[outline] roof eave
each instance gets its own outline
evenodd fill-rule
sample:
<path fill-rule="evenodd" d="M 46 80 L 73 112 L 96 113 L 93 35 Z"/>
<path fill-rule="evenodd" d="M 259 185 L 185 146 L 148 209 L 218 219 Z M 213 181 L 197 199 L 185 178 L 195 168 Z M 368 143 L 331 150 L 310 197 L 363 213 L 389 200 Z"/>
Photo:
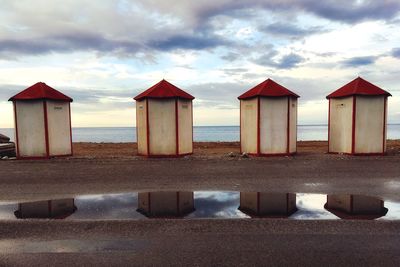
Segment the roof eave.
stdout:
<path fill-rule="evenodd" d="M 162 96 L 164 97 L 147 96 L 144 96 L 140 97 L 136 97 L 132 98 L 136 101 L 139 101 L 147 98 L 148 99 L 177 99 L 194 100 L 195 98 L 196 97 L 186 98 L 188 97 L 174 96 L 168 97 Z"/>

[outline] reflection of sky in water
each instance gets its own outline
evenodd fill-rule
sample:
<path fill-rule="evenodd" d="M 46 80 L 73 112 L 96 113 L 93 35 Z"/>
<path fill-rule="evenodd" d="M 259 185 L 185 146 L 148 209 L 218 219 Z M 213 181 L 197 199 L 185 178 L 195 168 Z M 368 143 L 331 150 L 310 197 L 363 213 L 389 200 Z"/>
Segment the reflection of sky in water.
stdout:
<path fill-rule="evenodd" d="M 199 191 L 194 193 L 195 211 L 187 216 L 187 218 L 248 218 L 250 217 L 238 210 L 240 202 L 240 192 L 227 192 L 217 191 L 211 192 L 203 191 Z"/>
<path fill-rule="evenodd" d="M 14 213 L 18 208 L 18 204 L 14 203 L 10 203 L 2 202 L 0 205 L 0 219 L 3 220 L 7 220 L 16 219 Z"/>
<path fill-rule="evenodd" d="M 303 219 L 301 220 L 308 219 L 340 219 L 328 211 L 324 209 L 324 205 L 327 199 L 327 195 L 321 194 L 309 194 L 297 193 L 296 196 L 296 202 L 298 210 L 297 212 L 293 214 L 290 218 L 293 219 Z"/>
<path fill-rule="evenodd" d="M 387 214 L 384 216 L 377 219 L 378 220 L 399 220 L 400 218 L 400 203 L 397 203 L 389 201 L 385 201 L 384 204 L 384 205 L 388 210 Z"/>
<path fill-rule="evenodd" d="M 92 195 L 81 196 L 75 198 L 75 203 L 77 210 L 75 213 L 68 217 L 68 219 L 133 219 L 146 218 L 138 212 L 136 212 L 138 201 L 137 193 L 124 193 L 122 194 Z"/>
<path fill-rule="evenodd" d="M 103 220 L 114 219 L 144 219 L 146 217 L 136 211 L 138 203 L 138 193 L 132 193 L 113 194 L 97 195 L 86 195 L 75 197 L 76 212 L 66 218 L 66 220 L 74 220 L 85 219 L 92 220 L 99 219 Z M 185 218 L 249 218 L 249 216 L 238 210 L 240 203 L 240 193 L 232 191 L 198 191 L 194 193 L 194 199 L 195 211 L 187 215 Z M 337 219 L 339 218 L 323 208 L 326 201 L 326 194 L 310 194 L 296 193 L 296 199 L 298 211 L 288 218 L 293 219 L 298 219 L 302 220 L 313 219 Z M 15 220 L 14 212 L 18 207 L 18 203 L 0 202 L 0 220 Z M 379 220 L 400 220 L 400 203 L 385 201 L 385 207 L 389 210 L 386 216 L 379 218 Z"/>

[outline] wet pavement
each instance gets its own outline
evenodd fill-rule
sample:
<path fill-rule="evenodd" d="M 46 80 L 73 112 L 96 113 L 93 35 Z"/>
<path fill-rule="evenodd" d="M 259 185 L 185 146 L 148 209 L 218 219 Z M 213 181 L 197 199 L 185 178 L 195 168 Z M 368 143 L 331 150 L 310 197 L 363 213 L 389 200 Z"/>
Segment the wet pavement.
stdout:
<path fill-rule="evenodd" d="M 88 195 L 80 195 L 70 198 L 48 199 L 19 202 L 0 202 L 0 220 L 39 219 L 74 220 L 137 220 L 151 218 L 211 219 L 287 218 L 293 220 L 328 220 L 353 219 L 400 220 L 400 202 L 387 201 L 373 196 L 365 196 L 353 194 L 325 194 L 291 193 L 218 191 L 152 191 L 150 192 L 132 192 L 116 194 Z"/>

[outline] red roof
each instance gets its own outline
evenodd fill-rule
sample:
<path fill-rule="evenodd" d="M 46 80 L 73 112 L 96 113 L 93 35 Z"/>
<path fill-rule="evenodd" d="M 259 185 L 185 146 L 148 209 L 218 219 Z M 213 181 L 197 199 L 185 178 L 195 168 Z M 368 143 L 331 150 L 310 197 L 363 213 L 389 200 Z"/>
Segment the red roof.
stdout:
<path fill-rule="evenodd" d="M 247 99 L 259 96 L 272 97 L 279 97 L 286 96 L 299 97 L 299 96 L 286 88 L 280 85 L 274 81 L 270 79 L 268 79 L 263 82 L 239 96 L 238 99 L 242 100 L 243 99 Z"/>
<path fill-rule="evenodd" d="M 163 80 L 148 89 L 135 97 L 134 99 L 136 100 L 140 100 L 146 98 L 182 98 L 192 100 L 195 98 L 193 96 L 180 89 L 167 81 L 163 79 Z"/>
<path fill-rule="evenodd" d="M 45 99 L 62 101 L 66 101 L 73 102 L 72 98 L 69 97 L 65 95 L 53 88 L 49 86 L 42 82 L 38 82 L 19 93 L 9 99 L 9 101 L 13 101 L 17 100 L 21 101 L 26 100 Z"/>
<path fill-rule="evenodd" d="M 392 95 L 388 92 L 359 77 L 349 83 L 340 88 L 327 96 L 326 98 L 336 98 L 349 96 L 356 95 L 381 95 L 390 96 Z"/>

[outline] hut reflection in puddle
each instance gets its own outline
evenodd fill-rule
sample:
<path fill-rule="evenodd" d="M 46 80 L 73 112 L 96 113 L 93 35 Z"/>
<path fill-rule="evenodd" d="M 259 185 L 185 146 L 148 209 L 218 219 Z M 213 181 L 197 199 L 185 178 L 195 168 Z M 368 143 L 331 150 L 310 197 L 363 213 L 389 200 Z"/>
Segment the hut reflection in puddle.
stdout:
<path fill-rule="evenodd" d="M 297 211 L 296 200 L 296 194 L 292 193 L 276 193 L 254 192 L 240 192 L 240 205 L 239 210 L 248 215 L 252 217 L 288 217 Z"/>
<path fill-rule="evenodd" d="M 77 208 L 74 203 L 74 198 L 67 198 L 69 199 L 64 199 L 50 200 L 30 202 L 18 203 L 18 209 L 14 213 L 17 218 L 22 219 L 34 218 L 51 219 L 63 219 L 69 216 L 75 212 Z"/>
<path fill-rule="evenodd" d="M 329 211 L 340 218 L 345 219 L 370 219 L 370 220 L 385 216 L 388 211 L 388 209 L 384 207 L 384 201 L 378 198 L 374 197 L 358 195 L 345 194 L 339 195 L 327 195 L 327 201 L 325 205 L 324 204 L 325 209 Z"/>
<path fill-rule="evenodd" d="M 138 207 L 137 211 L 141 213 L 147 217 L 154 218 L 170 218 L 183 217 L 189 214 L 195 210 L 194 205 L 194 192 L 166 192 L 148 192 L 138 193 Z"/>

